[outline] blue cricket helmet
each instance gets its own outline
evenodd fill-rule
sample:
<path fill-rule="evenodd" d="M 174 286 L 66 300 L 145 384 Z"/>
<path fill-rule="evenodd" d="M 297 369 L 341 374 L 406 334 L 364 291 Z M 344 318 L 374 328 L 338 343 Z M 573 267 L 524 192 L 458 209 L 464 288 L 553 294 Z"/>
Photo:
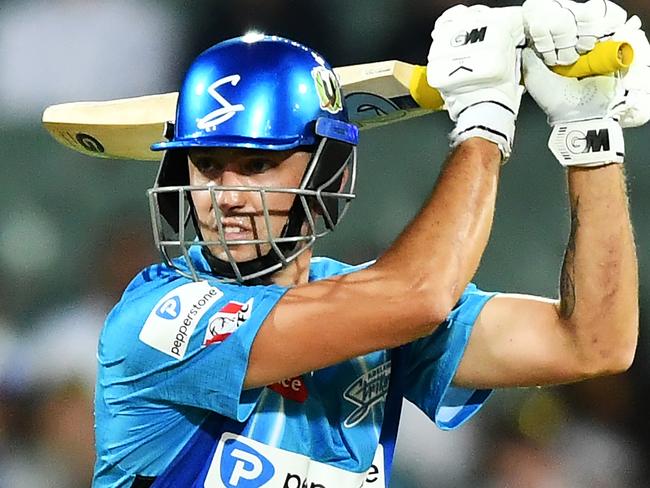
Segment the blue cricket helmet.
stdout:
<path fill-rule="evenodd" d="M 199 55 L 189 68 L 179 94 L 175 121 L 166 141 L 152 145 L 153 150 L 165 151 L 154 187 L 149 192 L 155 242 L 167 263 L 182 272 L 170 259 L 169 250 L 175 248 L 187 257 L 189 246 L 200 245 L 214 275 L 249 283 L 263 281 L 311 247 L 316 239 L 333 230 L 354 197 L 358 128 L 349 121 L 338 80 L 331 67 L 320 54 L 296 42 L 279 37 L 253 34 L 221 42 Z M 249 240 L 251 245 L 268 244 L 272 247 L 267 254 L 246 262 L 235 262 L 227 251 L 230 243 L 224 238 L 215 244 L 228 253 L 228 261 L 219 260 L 209 250 L 216 242 L 204 240 L 197 224 L 191 194 L 198 188 L 189 186 L 187 150 L 198 148 L 226 147 L 278 151 L 303 147 L 313 154 L 298 188 L 248 188 L 243 191 L 267 192 L 290 192 L 296 196 L 282 233 L 268 241 Z M 211 193 L 242 190 L 212 185 L 202 189 Z M 194 226 L 195 237 L 185 230 L 189 222 Z M 164 228 L 165 221 L 171 229 L 173 237 Z M 192 278 L 197 279 L 196 270 L 190 269 Z"/>
<path fill-rule="evenodd" d="M 330 65 L 316 52 L 296 42 L 276 36 L 248 35 L 219 43 L 201 54 L 191 65 L 180 90 L 173 136 L 169 141 L 153 144 L 152 150 L 164 150 L 195 147 L 234 147 L 281 150 L 316 144 L 318 135 L 357 145 L 358 129 L 349 122 L 336 77 Z"/>

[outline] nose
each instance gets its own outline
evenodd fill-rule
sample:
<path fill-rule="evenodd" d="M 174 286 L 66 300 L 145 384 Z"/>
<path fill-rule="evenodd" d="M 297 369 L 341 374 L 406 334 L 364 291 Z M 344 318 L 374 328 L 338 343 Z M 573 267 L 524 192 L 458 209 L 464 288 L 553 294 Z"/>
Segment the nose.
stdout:
<path fill-rule="evenodd" d="M 220 211 L 225 214 L 232 210 L 242 208 L 245 204 L 244 194 L 247 192 L 223 189 L 225 190 L 221 190 L 215 191 L 215 198 Z M 225 170 L 220 176 L 219 180 L 216 184 L 223 187 L 230 187 L 245 186 L 241 179 L 241 175 L 233 171 Z"/>

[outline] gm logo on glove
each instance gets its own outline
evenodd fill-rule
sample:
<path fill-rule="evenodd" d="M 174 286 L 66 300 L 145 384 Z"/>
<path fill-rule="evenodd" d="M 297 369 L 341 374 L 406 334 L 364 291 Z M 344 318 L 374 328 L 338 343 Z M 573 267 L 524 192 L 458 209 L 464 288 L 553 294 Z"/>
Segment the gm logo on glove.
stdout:
<path fill-rule="evenodd" d="M 590 152 L 610 151 L 610 141 L 608 129 L 601 129 L 599 130 L 589 130 L 585 133 L 580 131 L 571 131 L 567 136 L 567 148 L 574 154 L 582 154 Z"/>
<path fill-rule="evenodd" d="M 472 44 L 484 41 L 486 34 L 487 30 L 487 26 L 483 26 L 485 27 L 472 29 L 471 31 L 465 31 L 460 33 L 456 36 L 451 39 L 451 47 L 460 47 L 468 44 Z"/>

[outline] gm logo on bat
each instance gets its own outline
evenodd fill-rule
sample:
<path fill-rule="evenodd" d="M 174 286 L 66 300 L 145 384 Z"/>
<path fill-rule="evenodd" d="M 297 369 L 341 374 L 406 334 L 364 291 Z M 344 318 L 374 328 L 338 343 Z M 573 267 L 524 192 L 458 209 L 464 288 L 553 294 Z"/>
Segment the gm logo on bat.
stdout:
<path fill-rule="evenodd" d="M 106 151 L 100 141 L 91 135 L 84 133 L 77 133 L 75 136 L 75 140 L 86 150 L 93 153 L 102 153 Z"/>
<path fill-rule="evenodd" d="M 406 110 L 402 109 L 390 100 L 372 93 L 364 92 L 349 93 L 345 97 L 345 101 L 350 118 L 356 124 L 361 127 L 366 127 L 385 124 L 389 120 L 399 119 L 406 116 Z"/>

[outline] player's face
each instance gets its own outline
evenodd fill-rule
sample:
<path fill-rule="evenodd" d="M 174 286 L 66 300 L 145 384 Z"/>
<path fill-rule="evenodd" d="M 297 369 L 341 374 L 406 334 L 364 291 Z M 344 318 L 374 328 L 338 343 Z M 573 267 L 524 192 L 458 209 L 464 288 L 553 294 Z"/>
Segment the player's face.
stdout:
<path fill-rule="evenodd" d="M 189 166 L 190 184 L 198 186 L 282 188 L 298 188 L 310 158 L 310 153 L 298 150 L 282 151 L 270 151 L 234 148 L 202 148 L 189 150 Z M 295 196 L 290 193 L 266 192 L 265 197 L 270 219 L 270 230 L 265 223 L 262 197 L 259 191 L 224 190 L 214 190 L 214 200 L 208 191 L 192 191 L 192 198 L 195 206 L 202 235 L 205 240 L 218 241 L 220 237 L 217 218 L 221 220 L 226 241 L 261 239 L 280 236 Z M 267 254 L 271 248 L 269 244 L 231 244 L 227 248 L 236 262 L 248 261 Z M 228 257 L 222 246 L 216 245 L 209 248 L 217 258 L 227 261 Z M 215 212 L 214 203 L 218 206 L 219 212 Z"/>

